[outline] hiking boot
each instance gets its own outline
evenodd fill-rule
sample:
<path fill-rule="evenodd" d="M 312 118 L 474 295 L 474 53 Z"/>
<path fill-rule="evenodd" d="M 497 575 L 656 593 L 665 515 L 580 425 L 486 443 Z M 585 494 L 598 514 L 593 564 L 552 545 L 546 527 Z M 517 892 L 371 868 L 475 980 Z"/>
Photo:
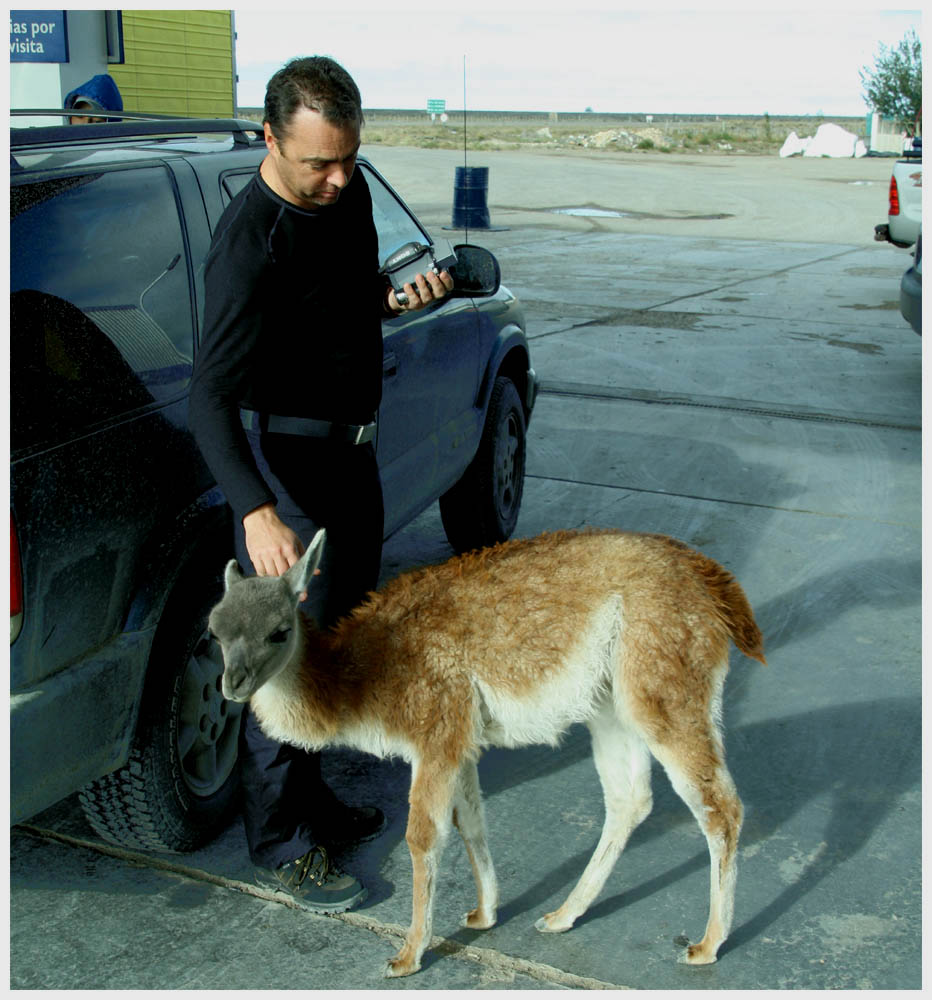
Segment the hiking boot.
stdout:
<path fill-rule="evenodd" d="M 384 814 L 379 809 L 369 806 L 357 808 L 347 807 L 340 804 L 340 808 L 333 814 L 333 818 L 322 819 L 314 823 L 314 827 L 323 842 L 335 848 L 368 842 L 378 836 L 386 825 Z"/>
<path fill-rule="evenodd" d="M 330 859 L 326 849 L 316 846 L 301 857 L 274 870 L 261 868 L 257 869 L 256 880 L 260 886 L 290 895 L 302 908 L 317 913 L 337 913 L 346 911 L 362 902 L 367 897 L 367 890 L 352 876 L 341 871 Z"/>

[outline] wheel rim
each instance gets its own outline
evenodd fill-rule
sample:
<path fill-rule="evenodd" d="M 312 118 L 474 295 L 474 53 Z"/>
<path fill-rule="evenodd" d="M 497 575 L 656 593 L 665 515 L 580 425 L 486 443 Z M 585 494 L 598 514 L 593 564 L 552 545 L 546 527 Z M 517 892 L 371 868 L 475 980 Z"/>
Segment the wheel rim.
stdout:
<path fill-rule="evenodd" d="M 177 747 L 183 777 L 189 789 L 198 796 L 206 797 L 215 793 L 224 785 L 232 773 L 237 760 L 239 731 L 243 705 L 227 701 L 221 694 L 223 663 L 218 643 L 206 631 L 198 640 L 187 663 L 182 681 L 181 703 Z"/>
<path fill-rule="evenodd" d="M 499 426 L 496 443 L 495 482 L 495 493 L 498 510 L 505 519 L 510 515 L 517 501 L 520 476 L 520 450 L 521 446 L 520 429 L 517 417 L 513 411 L 509 411 L 507 417 Z"/>

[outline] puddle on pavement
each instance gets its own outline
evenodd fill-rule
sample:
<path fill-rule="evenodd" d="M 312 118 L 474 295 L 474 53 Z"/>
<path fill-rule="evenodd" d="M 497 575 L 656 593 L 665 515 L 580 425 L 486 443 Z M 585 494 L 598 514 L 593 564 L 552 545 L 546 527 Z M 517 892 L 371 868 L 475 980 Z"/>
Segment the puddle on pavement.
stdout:
<path fill-rule="evenodd" d="M 588 207 L 581 207 L 577 208 L 562 208 L 550 210 L 555 214 L 561 214 L 574 216 L 595 217 L 632 217 L 632 213 Z"/>
<path fill-rule="evenodd" d="M 671 220 L 675 221 L 694 220 L 702 220 L 706 221 L 733 218 L 732 213 L 698 214 L 694 215 L 686 214 L 674 214 L 670 215 L 633 211 L 610 210 L 593 206 L 581 206 L 546 209 L 551 214 L 562 214 L 576 217 L 603 218 L 625 218 L 643 220 Z"/>

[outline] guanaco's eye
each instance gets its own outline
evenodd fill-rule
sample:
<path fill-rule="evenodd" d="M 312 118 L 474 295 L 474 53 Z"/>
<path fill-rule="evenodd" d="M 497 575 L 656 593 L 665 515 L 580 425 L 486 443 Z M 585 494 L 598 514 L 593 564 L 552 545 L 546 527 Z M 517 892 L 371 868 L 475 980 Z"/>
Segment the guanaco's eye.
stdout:
<path fill-rule="evenodd" d="M 278 630 L 269 635 L 268 640 L 270 643 L 277 644 L 282 644 L 287 642 L 291 629 L 289 628 L 285 628 Z"/>

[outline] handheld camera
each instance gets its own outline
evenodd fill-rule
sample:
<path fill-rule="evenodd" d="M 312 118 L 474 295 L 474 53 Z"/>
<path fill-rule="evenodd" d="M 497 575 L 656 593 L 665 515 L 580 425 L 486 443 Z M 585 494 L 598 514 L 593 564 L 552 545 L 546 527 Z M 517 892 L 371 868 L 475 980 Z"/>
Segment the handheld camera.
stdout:
<path fill-rule="evenodd" d="M 407 305 L 408 299 L 403 287 L 407 283 L 415 284 L 415 278 L 418 273 L 426 276 L 431 269 L 438 274 L 444 270 L 448 270 L 455 265 L 457 258 L 452 246 L 446 239 L 438 239 L 435 244 L 427 245 L 414 241 L 405 244 L 391 254 L 379 271 L 388 277 L 400 305 Z"/>

